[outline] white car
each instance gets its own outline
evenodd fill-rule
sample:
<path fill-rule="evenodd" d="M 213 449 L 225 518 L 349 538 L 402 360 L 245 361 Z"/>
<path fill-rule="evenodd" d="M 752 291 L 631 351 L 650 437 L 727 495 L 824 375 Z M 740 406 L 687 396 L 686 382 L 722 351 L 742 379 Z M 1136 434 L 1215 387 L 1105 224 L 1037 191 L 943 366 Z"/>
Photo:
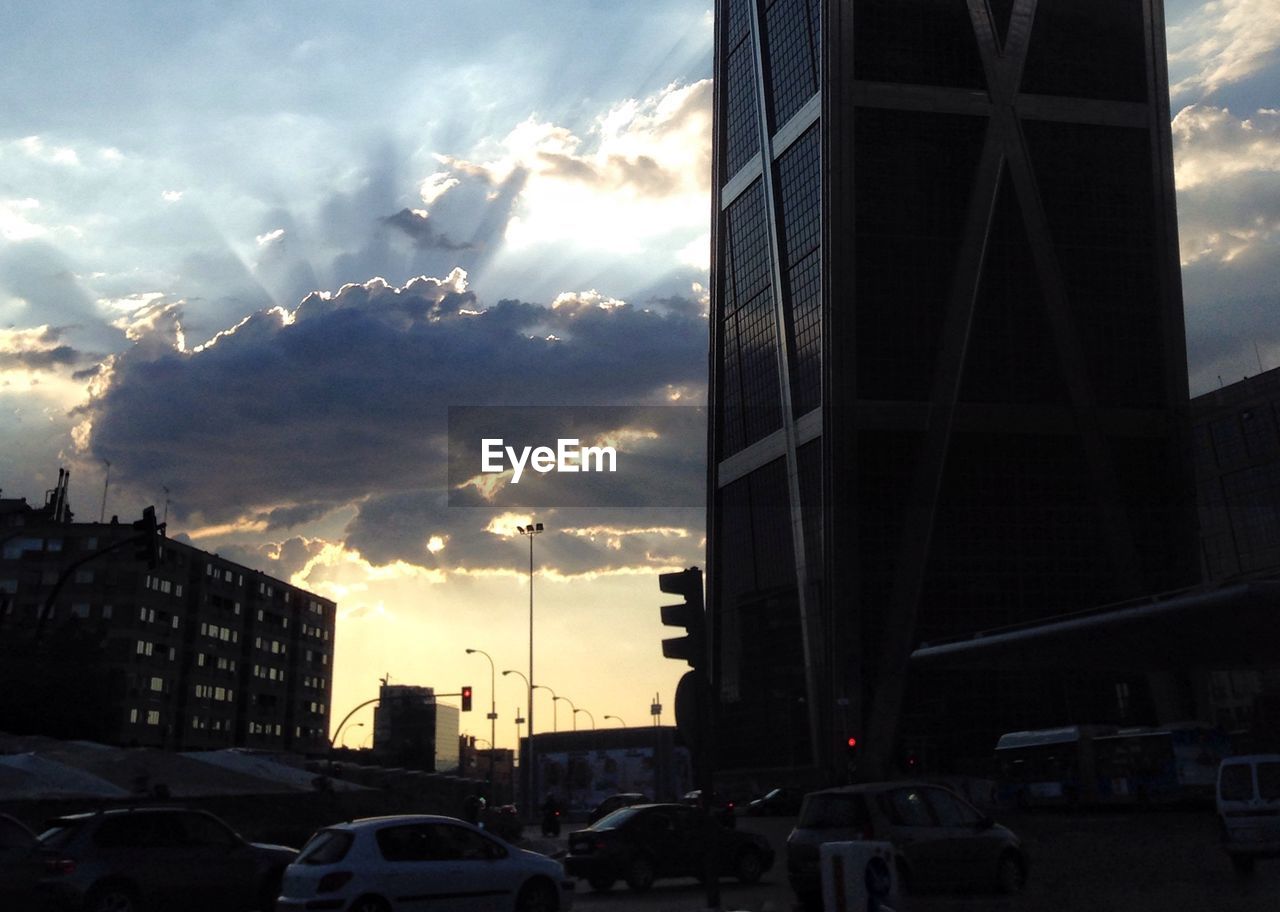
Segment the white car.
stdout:
<path fill-rule="evenodd" d="M 566 876 L 559 861 L 514 846 L 464 821 L 444 816 L 410 815 L 363 819 L 319 829 L 285 872 L 276 912 L 339 910 L 346 912 L 398 912 L 402 910 L 429 910 L 503 912 L 566 912 L 572 905 L 574 882 Z"/>

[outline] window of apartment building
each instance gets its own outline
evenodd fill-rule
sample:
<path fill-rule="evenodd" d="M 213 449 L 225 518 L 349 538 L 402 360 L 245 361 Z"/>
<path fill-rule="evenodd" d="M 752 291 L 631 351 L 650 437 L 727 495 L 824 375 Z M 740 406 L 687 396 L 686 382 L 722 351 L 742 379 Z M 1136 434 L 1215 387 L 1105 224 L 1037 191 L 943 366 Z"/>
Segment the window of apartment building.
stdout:
<path fill-rule="evenodd" d="M 0 593 L 13 595 L 17 593 L 18 581 L 15 579 L 0 579 Z"/>
<path fill-rule="evenodd" d="M 71 615 L 75 617 L 87 619 L 90 613 L 90 607 L 88 603 L 76 603 L 71 606 Z"/>
<path fill-rule="evenodd" d="M 171 619 L 171 625 L 172 629 L 178 629 L 179 625 L 179 617 L 175 614 Z"/>
<path fill-rule="evenodd" d="M 197 653 L 197 657 L 196 662 L 199 667 L 204 667 L 206 660 L 206 655 L 203 653 Z"/>
<path fill-rule="evenodd" d="M 41 551 L 43 543 L 41 539 L 35 538 L 20 538 L 10 541 L 4 545 L 3 554 L 4 559 L 9 560 L 19 559 L 26 551 Z"/>
<path fill-rule="evenodd" d="M 98 541 L 97 537 L 89 537 L 84 540 L 84 549 L 88 551 L 96 550 L 98 546 Z"/>
<path fill-rule="evenodd" d="M 137 724 L 139 716 L 139 712 L 137 708 L 130 708 L 129 720 L 131 724 Z"/>
<path fill-rule="evenodd" d="M 148 725 L 154 726 L 158 726 L 160 722 L 160 712 L 157 710 L 149 710 L 147 713 L 146 721 Z"/>
<path fill-rule="evenodd" d="M 153 655 L 154 645 L 151 641 L 137 641 L 136 650 L 136 654 L 141 655 L 149 656 Z"/>
<path fill-rule="evenodd" d="M 113 615 L 113 605 L 109 604 L 104 604 L 102 607 L 102 619 L 112 619 Z"/>
<path fill-rule="evenodd" d="M 170 646 L 168 650 L 168 659 L 170 662 L 175 661 L 176 657 L 176 650 L 174 646 Z"/>
<path fill-rule="evenodd" d="M 150 678 L 149 687 L 154 692 L 160 693 L 164 691 L 164 679 L 160 677 L 153 677 Z"/>
<path fill-rule="evenodd" d="M 76 571 L 74 577 L 75 583 L 85 584 L 94 582 L 94 571 L 91 569 L 85 569 L 83 568 Z"/>
<path fill-rule="evenodd" d="M 47 540 L 47 550 L 50 552 L 61 552 L 63 548 L 63 540 L 60 538 L 52 538 Z"/>

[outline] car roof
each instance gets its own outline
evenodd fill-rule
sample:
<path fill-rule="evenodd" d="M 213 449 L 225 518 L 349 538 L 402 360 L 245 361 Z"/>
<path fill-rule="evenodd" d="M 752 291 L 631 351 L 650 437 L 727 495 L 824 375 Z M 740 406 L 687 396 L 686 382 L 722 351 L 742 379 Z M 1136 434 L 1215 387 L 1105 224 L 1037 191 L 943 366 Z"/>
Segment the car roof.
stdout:
<path fill-rule="evenodd" d="M 414 814 L 416 815 L 391 815 L 359 819 L 331 824 L 323 829 L 336 829 L 361 831 L 391 825 L 400 825 L 424 823 L 448 823 L 452 824 L 467 823 L 458 818 L 445 815 Z"/>
<path fill-rule="evenodd" d="M 1221 762 L 1223 766 L 1248 764 L 1262 762 L 1280 762 L 1280 754 L 1254 754 L 1252 755 L 1243 755 L 1225 758 Z"/>
<path fill-rule="evenodd" d="M 210 813 L 204 810 L 165 806 L 167 807 L 147 807 L 107 808 L 93 811 L 70 814 L 59 815 L 50 819 L 50 824 L 59 824 L 63 825 L 82 822 L 95 818 L 103 818 L 142 813 L 156 813 L 160 814 L 179 813 Z"/>

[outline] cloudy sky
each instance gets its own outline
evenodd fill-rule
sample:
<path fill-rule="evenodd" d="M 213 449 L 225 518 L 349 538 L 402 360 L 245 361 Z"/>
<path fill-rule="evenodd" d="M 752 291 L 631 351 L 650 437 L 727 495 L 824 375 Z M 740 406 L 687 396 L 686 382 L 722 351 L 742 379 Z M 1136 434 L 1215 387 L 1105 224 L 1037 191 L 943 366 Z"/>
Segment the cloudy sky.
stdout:
<path fill-rule="evenodd" d="M 7 12 L 0 39 L 0 486 L 37 502 L 62 465 L 73 469 L 72 504 L 82 519 L 96 519 L 106 459 L 111 463 L 110 513 L 129 518 L 170 491 L 170 532 L 339 601 L 334 712 L 374 695 L 379 675 L 449 691 L 470 682 L 488 703 L 488 664 L 463 648 L 487 649 L 501 669 L 527 665 L 527 542 L 513 532 L 531 513 L 449 507 L 443 491 L 446 410 L 451 404 L 697 405 L 705 393 L 712 26 L 708 0 L 380 3 L 46 2 Z M 1194 393 L 1280 364 L 1280 8 L 1271 0 L 1167 0 L 1190 368 Z M 653 692 L 669 707 L 680 665 L 660 658 L 655 572 L 702 563 L 703 521 L 699 509 L 546 509 L 537 545 L 537 678 L 593 714 L 644 724 Z M 511 743 L 522 684 L 498 678 L 499 744 Z M 697 477 L 702 453 L 688 448 L 665 455 Z M 538 697 L 539 729 L 551 713 L 547 695 Z M 463 725 L 487 738 L 482 714 Z"/>

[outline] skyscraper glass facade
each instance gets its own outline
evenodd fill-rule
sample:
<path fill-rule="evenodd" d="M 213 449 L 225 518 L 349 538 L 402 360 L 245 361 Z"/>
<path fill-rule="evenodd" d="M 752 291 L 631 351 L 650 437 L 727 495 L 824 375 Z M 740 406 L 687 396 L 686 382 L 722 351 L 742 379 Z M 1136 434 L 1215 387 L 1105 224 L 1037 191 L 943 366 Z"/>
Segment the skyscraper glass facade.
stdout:
<path fill-rule="evenodd" d="M 1108 706 L 1069 707 L 1075 672 L 1033 682 L 1004 675 L 913 677 L 903 671 L 914 644 L 1189 584 L 1196 574 L 1194 506 L 1187 453 L 1185 361 L 1174 213 L 1162 13 L 1158 0 L 722 0 L 717 4 L 712 459 L 708 587 L 715 634 L 721 767 L 810 766 L 830 772 L 849 733 L 910 738 L 927 728 L 950 756 L 973 751 L 1000 729 L 1103 719 Z"/>

